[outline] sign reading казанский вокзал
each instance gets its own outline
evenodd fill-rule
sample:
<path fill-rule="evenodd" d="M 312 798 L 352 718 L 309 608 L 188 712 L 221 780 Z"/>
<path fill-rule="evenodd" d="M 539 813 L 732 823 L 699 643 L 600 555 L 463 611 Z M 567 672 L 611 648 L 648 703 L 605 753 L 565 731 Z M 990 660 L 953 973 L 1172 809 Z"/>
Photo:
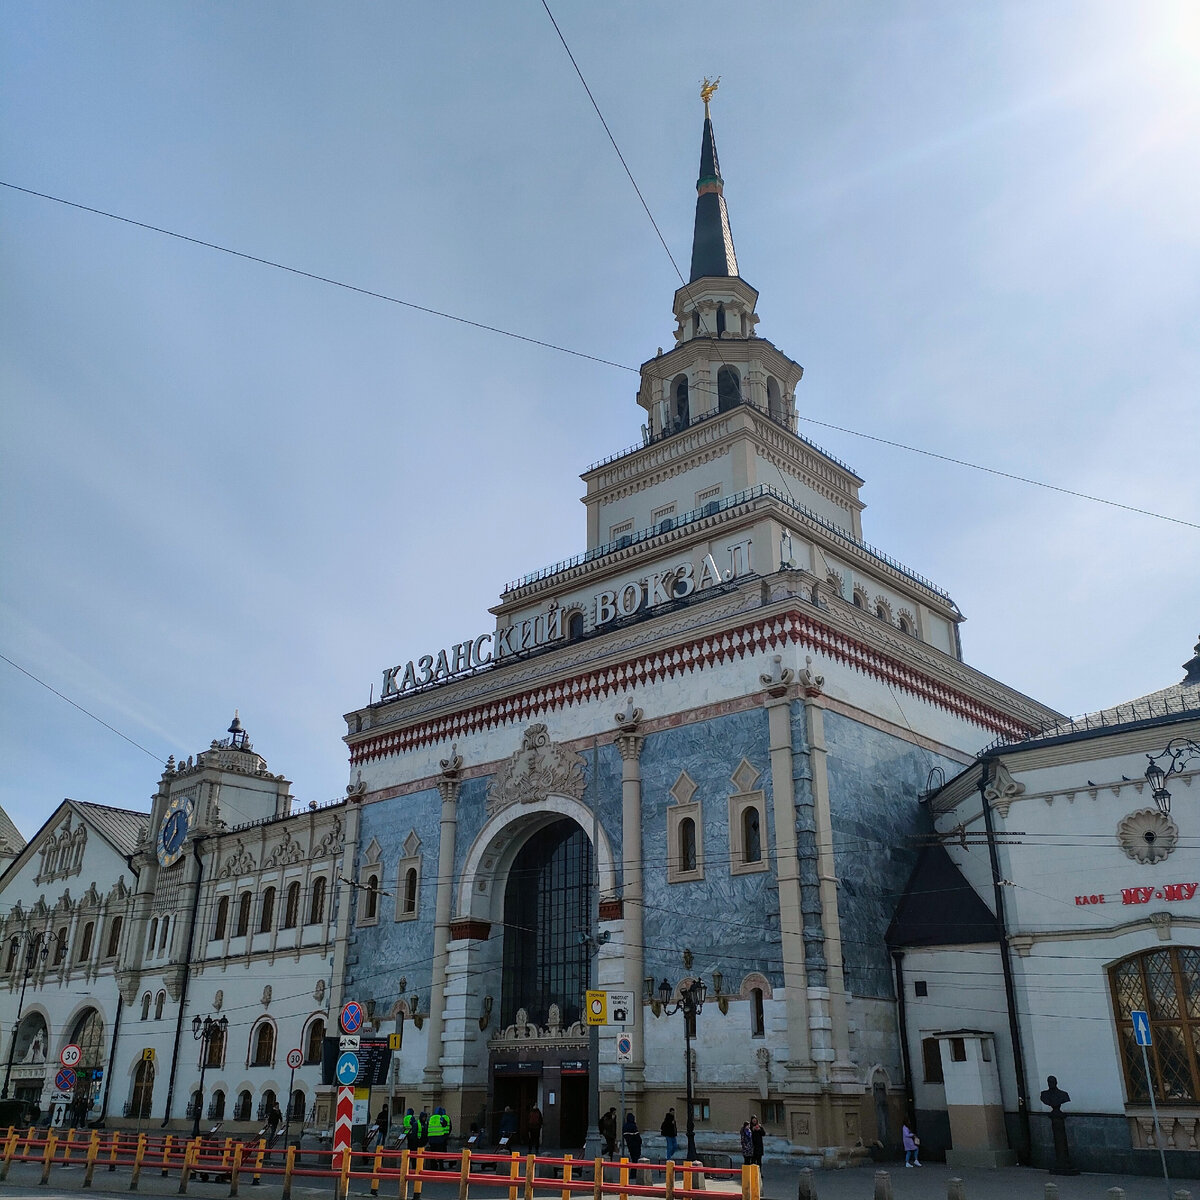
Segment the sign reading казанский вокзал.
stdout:
<path fill-rule="evenodd" d="M 576 608 L 556 605 L 544 612 L 507 626 L 384 670 L 381 700 L 387 700 L 452 678 L 562 640 L 565 632 L 565 616 Z M 730 566 L 722 571 L 711 552 L 703 555 L 697 564 L 689 560 L 649 573 L 646 577 L 593 595 L 594 628 L 600 628 L 616 619 L 633 616 L 640 611 L 677 600 L 751 572 L 749 539 L 728 547 Z"/>

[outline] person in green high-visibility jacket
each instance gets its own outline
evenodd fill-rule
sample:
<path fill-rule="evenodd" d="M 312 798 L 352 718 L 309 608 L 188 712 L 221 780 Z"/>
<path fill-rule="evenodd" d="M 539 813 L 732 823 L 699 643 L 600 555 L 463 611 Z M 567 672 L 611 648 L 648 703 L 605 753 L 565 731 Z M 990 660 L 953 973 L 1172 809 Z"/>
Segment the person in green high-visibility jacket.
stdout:
<path fill-rule="evenodd" d="M 447 1141 L 451 1131 L 451 1121 L 443 1107 L 438 1107 L 429 1119 L 429 1146 L 432 1158 L 430 1165 L 431 1170 L 446 1170 L 445 1164 L 437 1155 L 446 1153 L 447 1147 Z"/>

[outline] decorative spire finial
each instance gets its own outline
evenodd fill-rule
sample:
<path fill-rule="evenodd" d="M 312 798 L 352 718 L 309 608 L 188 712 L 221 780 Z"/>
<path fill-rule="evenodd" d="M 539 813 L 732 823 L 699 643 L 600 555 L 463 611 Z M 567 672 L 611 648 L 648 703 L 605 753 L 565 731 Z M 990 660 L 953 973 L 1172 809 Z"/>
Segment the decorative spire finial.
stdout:
<path fill-rule="evenodd" d="M 709 103 L 713 94 L 717 91 L 720 81 L 719 76 L 712 80 L 705 76 L 702 86 L 700 94 L 705 107 L 705 117 L 709 118 Z"/>

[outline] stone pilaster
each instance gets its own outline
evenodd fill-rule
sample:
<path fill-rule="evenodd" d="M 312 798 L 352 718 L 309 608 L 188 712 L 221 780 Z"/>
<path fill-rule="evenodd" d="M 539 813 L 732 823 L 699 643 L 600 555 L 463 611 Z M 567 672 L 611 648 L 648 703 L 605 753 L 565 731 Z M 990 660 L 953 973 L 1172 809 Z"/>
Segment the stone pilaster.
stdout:
<path fill-rule="evenodd" d="M 774 824 L 787 1025 L 789 1033 L 789 1058 L 783 1067 L 793 1079 L 799 1070 L 812 1069 L 803 932 L 803 918 L 796 822 L 790 691 L 794 680 L 794 671 L 782 667 L 782 656 L 775 655 L 771 673 L 759 677 L 765 688 L 769 732 Z"/>
<path fill-rule="evenodd" d="M 457 820 L 457 808 L 462 760 L 453 746 L 451 756 L 441 762 L 442 776 L 438 783 L 442 801 L 439 834 L 438 874 L 435 905 L 434 946 L 429 1012 L 429 1028 L 425 1073 L 421 1090 L 436 1101 L 440 1099 L 443 1080 L 442 1065 L 442 1037 L 445 1021 L 446 988 L 453 886 L 453 873 Z"/>
<path fill-rule="evenodd" d="M 822 937 L 824 954 L 824 980 L 817 978 L 809 971 L 810 1028 L 813 1036 L 813 1057 L 820 1064 L 822 1082 L 831 1082 L 842 1076 L 850 1061 L 849 1034 L 837 892 L 836 864 L 834 859 L 824 720 L 823 677 L 812 673 L 810 663 L 801 673 L 811 776 L 813 835 L 816 852 L 819 931 Z"/>
<path fill-rule="evenodd" d="M 624 960 L 624 986 L 636 996 L 641 996 L 644 964 L 643 910 L 644 906 L 642 826 L 642 787 L 640 760 L 644 737 L 638 730 L 643 713 L 630 702 L 616 718 L 620 729 L 616 741 L 622 760 L 622 831 L 621 840 Z M 625 1075 L 627 1084 L 635 1094 L 641 1092 L 645 1076 L 644 1037 L 634 1037 L 633 1062 L 627 1065 Z"/>

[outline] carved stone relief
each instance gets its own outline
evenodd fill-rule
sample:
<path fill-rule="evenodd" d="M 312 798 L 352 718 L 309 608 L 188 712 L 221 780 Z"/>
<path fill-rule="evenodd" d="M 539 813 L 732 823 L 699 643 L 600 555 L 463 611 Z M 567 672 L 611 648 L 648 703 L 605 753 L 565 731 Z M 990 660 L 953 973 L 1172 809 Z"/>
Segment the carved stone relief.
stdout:
<path fill-rule="evenodd" d="M 489 788 L 487 805 L 489 815 L 516 803 L 536 803 L 545 801 L 550 794 L 564 795 L 577 800 L 582 798 L 585 788 L 583 757 L 551 741 L 546 724 L 535 724 L 526 729 L 521 746 L 494 778 Z"/>
<path fill-rule="evenodd" d="M 1171 818 L 1155 809 L 1147 808 L 1129 814 L 1120 821 L 1117 828 L 1117 839 L 1123 851 L 1132 859 L 1140 863 L 1151 864 L 1164 860 L 1171 854 L 1178 844 L 1179 829 Z"/>

